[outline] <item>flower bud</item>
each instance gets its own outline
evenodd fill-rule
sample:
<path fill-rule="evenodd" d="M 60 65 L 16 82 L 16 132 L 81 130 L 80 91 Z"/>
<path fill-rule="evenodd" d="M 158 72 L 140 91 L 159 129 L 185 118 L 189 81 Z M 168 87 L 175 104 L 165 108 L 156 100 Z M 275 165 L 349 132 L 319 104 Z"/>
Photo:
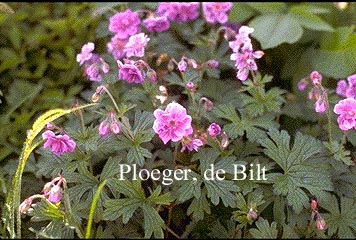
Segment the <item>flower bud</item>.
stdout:
<path fill-rule="evenodd" d="M 198 66 L 197 62 L 193 59 L 188 59 L 188 65 L 193 68 L 196 69 Z"/>
<path fill-rule="evenodd" d="M 258 216 L 256 211 L 254 211 L 251 207 L 249 211 L 247 214 L 247 218 L 249 221 L 253 221 L 257 219 Z"/>
<path fill-rule="evenodd" d="M 307 87 L 307 81 L 306 83 L 305 79 L 303 79 L 299 81 L 297 85 L 299 90 L 302 91 Z"/>
<path fill-rule="evenodd" d="M 174 64 L 172 60 L 171 59 L 168 63 L 167 68 L 170 72 L 174 70 Z"/>
<path fill-rule="evenodd" d="M 221 138 L 221 142 L 220 144 L 221 148 L 225 149 L 229 144 L 228 137 L 226 133 L 224 131 L 221 135 L 222 139 Z"/>
<path fill-rule="evenodd" d="M 325 230 L 326 226 L 325 220 L 324 220 L 322 216 L 318 213 L 317 215 L 316 224 L 317 229 L 321 230 Z"/>
<path fill-rule="evenodd" d="M 314 71 L 310 74 L 310 78 L 313 84 L 316 85 L 320 85 L 322 80 L 322 76 L 319 72 L 315 71 Z"/>
<path fill-rule="evenodd" d="M 178 64 L 178 70 L 181 72 L 186 72 L 187 68 L 187 64 L 185 60 L 183 58 Z"/>
<path fill-rule="evenodd" d="M 106 119 L 100 123 L 99 127 L 98 131 L 99 129 L 99 133 L 101 136 L 105 136 L 109 134 L 110 133 L 110 129 L 108 121 Z"/>
<path fill-rule="evenodd" d="M 200 99 L 200 102 L 204 101 L 204 102 L 203 106 L 206 112 L 211 111 L 213 107 L 213 102 L 208 99 L 209 98 L 203 97 Z"/>
<path fill-rule="evenodd" d="M 115 134 L 119 134 L 120 132 L 120 128 L 119 123 L 115 121 L 116 122 L 112 122 L 110 125 L 110 130 Z"/>
<path fill-rule="evenodd" d="M 96 91 L 92 96 L 92 102 L 96 103 L 97 102 L 100 100 L 100 93 L 99 95 Z"/>
<path fill-rule="evenodd" d="M 53 123 L 54 122 L 48 122 L 45 127 L 47 131 L 48 130 L 53 130 L 55 126 Z"/>
<path fill-rule="evenodd" d="M 26 213 L 31 206 L 32 202 L 32 197 L 30 197 L 26 199 L 19 205 L 19 212 L 22 214 Z"/>
<path fill-rule="evenodd" d="M 156 72 L 152 69 L 151 69 L 147 72 L 147 76 L 149 80 L 149 81 L 153 83 L 154 82 L 157 80 L 157 76 Z"/>
<path fill-rule="evenodd" d="M 187 88 L 191 90 L 194 89 L 194 83 L 190 81 L 186 84 L 186 86 Z"/>
<path fill-rule="evenodd" d="M 48 200 L 53 203 L 58 203 L 61 199 L 62 195 L 61 193 L 61 189 L 59 185 L 54 185 L 51 189 L 48 195 Z"/>
<path fill-rule="evenodd" d="M 51 189 L 53 184 L 52 182 L 47 182 L 44 186 L 42 192 L 45 194 L 43 195 L 47 195 Z"/>
<path fill-rule="evenodd" d="M 213 59 L 209 60 L 206 62 L 206 64 L 207 66 L 214 69 L 217 68 L 218 68 L 219 64 L 219 62 Z"/>

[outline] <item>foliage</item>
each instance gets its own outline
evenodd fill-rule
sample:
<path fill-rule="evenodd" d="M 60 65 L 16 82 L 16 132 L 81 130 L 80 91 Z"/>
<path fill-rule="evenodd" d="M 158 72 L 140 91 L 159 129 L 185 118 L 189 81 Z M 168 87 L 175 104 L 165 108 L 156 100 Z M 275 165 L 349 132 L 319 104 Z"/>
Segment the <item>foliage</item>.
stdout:
<path fill-rule="evenodd" d="M 336 90 L 338 81 L 356 73 L 355 3 L 347 3 L 347 8 L 341 8 L 337 3 L 281 2 L 235 2 L 229 14 L 229 22 L 225 24 L 206 22 L 200 2 L 199 17 L 189 22 L 170 21 L 169 30 L 151 33 L 141 22 L 140 29 L 150 38 L 143 56 L 130 58 L 145 64 L 142 83 L 129 83 L 118 76 L 119 64 L 109 51 L 107 44 L 115 34 L 108 30 L 110 19 L 115 13 L 130 9 L 137 11 L 141 20 L 149 16 L 148 11 L 155 11 L 160 3 L 137 2 L 55 3 L 0 3 L 0 72 L 2 76 L 0 83 L 0 225 L 2 238 L 284 238 L 355 238 L 356 226 L 355 198 L 356 194 L 355 162 L 356 136 L 354 128 L 347 131 L 341 130 L 333 108 L 343 98 Z M 229 45 L 242 25 L 255 29 L 250 35 L 253 48 L 263 51 L 261 59 L 255 59 L 258 69 L 248 71 L 248 77 L 244 82 L 236 78 L 237 67 L 230 57 L 233 52 Z M 162 142 L 161 133 L 156 131 L 159 116 L 158 109 L 165 110 L 171 102 L 179 103 L 191 118 L 192 133 L 177 141 Z M 95 42 L 95 51 L 110 68 L 101 81 L 90 81 L 84 69 L 88 66 L 78 64 L 77 56 L 87 42 Z M 43 132 L 50 129 L 57 134 L 67 135 L 77 143 L 74 152 L 57 154 L 44 145 Z M 328 108 L 325 112 L 316 112 L 309 86 L 323 88 Z M 51 180 L 62 177 L 60 202 L 50 202 L 46 187 Z M 323 76 L 320 85 L 313 84 L 309 74 L 315 69 Z M 202 142 L 196 149 L 183 148 L 193 139 Z M 301 79 L 310 81 L 305 91 L 298 90 L 298 83 Z M 213 122 L 222 128 L 217 135 L 212 134 L 210 127 Z M 235 31 L 234 36 L 228 36 L 227 27 Z M 212 66 L 210 60 L 217 60 L 218 66 Z M 185 70 L 181 69 L 183 60 L 187 65 Z M 31 195 L 31 204 L 26 202 Z"/>

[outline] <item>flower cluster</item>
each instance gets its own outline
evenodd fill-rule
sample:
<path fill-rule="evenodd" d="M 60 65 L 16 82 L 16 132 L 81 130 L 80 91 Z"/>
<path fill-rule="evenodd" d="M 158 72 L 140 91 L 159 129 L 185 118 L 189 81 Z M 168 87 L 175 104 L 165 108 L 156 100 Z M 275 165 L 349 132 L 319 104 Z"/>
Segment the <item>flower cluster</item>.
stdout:
<path fill-rule="evenodd" d="M 253 48 L 249 34 L 253 32 L 255 29 L 245 26 L 239 28 L 239 33 L 235 35 L 235 40 L 229 42 L 229 46 L 233 52 L 230 57 L 231 60 L 236 61 L 235 66 L 238 70 L 236 77 L 240 80 L 243 81 L 247 80 L 250 71 L 257 71 L 258 68 L 255 59 L 259 59 L 264 55 L 264 51 L 253 51 Z"/>
<path fill-rule="evenodd" d="M 34 200 L 38 198 L 39 199 L 45 199 L 55 204 L 60 202 L 62 197 L 62 195 L 61 184 L 66 182 L 65 178 L 63 178 L 63 176 L 59 174 L 59 176 L 55 178 L 51 181 L 46 183 L 43 188 L 42 192 L 44 193 L 40 194 L 35 194 L 25 199 L 19 206 L 19 212 L 23 214 L 27 213 L 30 209 Z"/>
<path fill-rule="evenodd" d="M 309 83 L 311 83 L 313 87 L 311 89 L 308 94 L 308 97 L 310 100 L 315 99 L 316 101 L 314 105 L 314 108 L 317 113 L 325 112 L 328 107 L 327 92 L 325 88 L 321 85 L 322 79 L 322 75 L 317 71 L 312 71 L 308 77 L 301 79 L 298 83 L 298 89 L 302 91 L 307 87 Z"/>
<path fill-rule="evenodd" d="M 108 114 L 108 116 L 99 124 L 99 128 L 98 128 L 100 136 L 106 136 L 111 132 L 114 134 L 119 134 L 120 132 L 120 127 L 119 123 L 116 118 L 115 113 L 114 111 L 110 111 Z"/>

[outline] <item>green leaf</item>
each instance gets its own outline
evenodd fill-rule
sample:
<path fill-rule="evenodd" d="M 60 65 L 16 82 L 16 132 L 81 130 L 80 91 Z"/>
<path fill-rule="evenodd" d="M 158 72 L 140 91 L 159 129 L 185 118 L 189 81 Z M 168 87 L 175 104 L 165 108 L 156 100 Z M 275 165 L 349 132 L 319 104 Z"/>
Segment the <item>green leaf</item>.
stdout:
<path fill-rule="evenodd" d="M 161 185 L 158 185 L 158 186 L 154 191 L 146 200 L 147 202 L 151 202 L 155 204 L 162 205 L 168 205 L 172 203 L 175 199 L 171 194 L 172 193 L 168 192 L 162 195 L 160 195 L 162 189 Z"/>
<path fill-rule="evenodd" d="M 299 23 L 297 19 L 295 19 L 291 13 L 283 14 L 279 14 L 268 14 L 256 17 L 249 24 L 255 31 L 251 35 L 258 40 L 261 44 L 262 49 L 266 49 L 275 47 L 283 43 L 289 43 L 291 44 L 297 42 L 302 36 L 303 30 Z"/>
<path fill-rule="evenodd" d="M 310 136 L 301 134 L 300 132 L 297 132 L 292 149 L 290 146 L 290 137 L 285 130 L 279 131 L 275 130 L 268 132 L 269 138 L 261 139 L 260 142 L 263 147 L 265 147 L 265 154 L 277 163 L 283 170 L 285 174 L 275 177 L 274 192 L 277 195 L 287 196 L 287 201 L 298 214 L 304 207 L 308 206 L 308 196 L 304 189 L 317 196 L 323 192 L 321 191 L 333 191 L 333 186 L 331 180 L 331 175 L 329 167 L 325 164 L 321 164 L 316 161 L 325 161 L 325 159 L 314 159 L 321 150 L 322 147 L 321 142 Z"/>
<path fill-rule="evenodd" d="M 314 69 L 318 69 L 319 72 L 324 75 L 335 78 L 345 78 L 352 74 L 356 71 L 356 60 L 354 56 L 356 55 L 356 35 L 354 32 L 355 26 L 348 27 L 341 27 L 337 28 L 335 32 L 331 33 L 326 33 L 321 37 L 320 48 L 316 51 L 314 56 L 312 59 L 312 66 Z"/>
<path fill-rule="evenodd" d="M 276 122 L 272 120 L 275 118 L 272 114 L 266 114 L 262 116 L 252 119 L 247 116 L 244 110 L 240 110 L 241 119 L 237 114 L 233 105 L 231 104 L 222 104 L 213 110 L 215 114 L 222 118 L 227 119 L 234 123 L 229 123 L 224 126 L 223 130 L 227 133 L 230 138 L 236 138 L 243 135 L 245 132 L 248 139 L 253 142 L 258 139 L 262 139 L 266 137 L 266 131 L 264 130 L 274 129 L 278 127 Z"/>
<path fill-rule="evenodd" d="M 144 220 L 144 226 L 145 234 L 144 238 L 150 238 L 153 232 L 155 238 L 163 238 L 164 236 L 162 228 L 165 226 L 163 220 L 158 213 L 154 208 L 150 206 L 145 205 L 143 206 Z"/>
<path fill-rule="evenodd" d="M 234 22 L 242 22 L 246 20 L 255 15 L 256 11 L 251 7 L 245 3 L 241 2 L 234 2 L 231 10 L 229 13 L 229 21 Z"/>
<path fill-rule="evenodd" d="M 253 238 L 262 239 L 276 239 L 278 233 L 277 226 L 276 222 L 272 222 L 272 223 L 270 226 L 268 220 L 266 220 L 261 217 L 260 217 L 258 221 L 256 221 L 256 225 L 257 229 L 255 228 L 253 228 L 249 230 Z"/>
<path fill-rule="evenodd" d="M 137 198 L 126 198 L 122 199 L 112 199 L 105 201 L 104 205 L 106 209 L 104 211 L 103 218 L 107 220 L 114 220 L 120 217 L 121 215 L 123 218 L 123 224 L 127 224 L 129 220 L 132 216 L 136 209 L 143 205 L 142 200 L 143 199 Z"/>
<path fill-rule="evenodd" d="M 148 150 L 147 149 L 140 146 L 131 146 L 133 147 L 129 148 L 127 156 L 127 161 L 130 163 L 136 163 L 140 166 L 143 166 L 145 162 L 145 156 L 146 158 L 150 158 L 152 157 L 152 153 Z"/>
<path fill-rule="evenodd" d="M 299 23 L 304 27 L 312 30 L 323 31 L 332 32 L 334 31 L 333 27 L 329 25 L 329 24 L 319 17 L 313 13 L 308 10 L 310 9 L 306 6 L 302 6 L 298 5 L 296 6 L 292 6 L 289 11 L 291 12 L 296 19 L 298 19 Z"/>
<path fill-rule="evenodd" d="M 100 175 L 100 178 L 101 180 L 108 179 L 114 176 L 119 173 L 119 168 L 118 163 L 119 165 L 119 161 L 116 157 L 112 157 L 110 156 L 108 160 L 107 160 L 103 169 Z"/>
<path fill-rule="evenodd" d="M 218 205 L 221 199 L 225 207 L 236 207 L 235 196 L 234 192 L 238 192 L 240 191 L 239 187 L 235 185 L 234 181 L 228 180 L 204 180 L 205 186 L 207 190 L 208 194 L 207 195 L 211 200 L 211 201 L 214 205 Z"/>
<path fill-rule="evenodd" d="M 356 237 L 355 230 L 356 232 L 356 205 L 354 200 L 346 197 L 340 197 L 340 205 L 334 195 L 330 195 L 330 198 L 325 203 L 320 205 L 331 213 L 322 214 L 325 220 L 327 226 L 328 236 L 332 236 L 337 233 L 337 237 L 344 239 L 351 238 L 351 239 Z"/>
<path fill-rule="evenodd" d="M 278 2 L 246 2 L 245 4 L 249 6 L 263 14 L 270 13 L 276 13 L 281 12 L 286 9 L 287 6 L 286 3 Z"/>
<path fill-rule="evenodd" d="M 193 197 L 199 199 L 201 195 L 201 184 L 203 183 L 202 179 L 200 175 L 194 172 L 188 172 L 187 176 L 188 180 L 177 181 L 178 188 L 177 191 L 177 197 L 178 203 L 182 203 L 188 200 Z M 192 179 L 197 179 L 195 180 L 190 180 Z"/>
<path fill-rule="evenodd" d="M 192 215 L 193 218 L 198 221 L 199 220 L 203 220 L 204 218 L 204 213 L 211 214 L 210 205 L 206 197 L 206 192 L 204 191 L 202 191 L 202 193 L 199 198 L 194 198 L 187 210 L 187 215 Z"/>
<path fill-rule="evenodd" d="M 327 142 L 323 142 L 326 148 L 327 147 L 329 149 L 335 159 L 336 160 L 342 162 L 347 165 L 350 166 L 355 165 L 355 163 L 351 160 L 350 151 L 346 150 L 345 149 L 343 145 L 338 143 L 335 141 L 333 141 L 331 147 L 330 144 Z"/>

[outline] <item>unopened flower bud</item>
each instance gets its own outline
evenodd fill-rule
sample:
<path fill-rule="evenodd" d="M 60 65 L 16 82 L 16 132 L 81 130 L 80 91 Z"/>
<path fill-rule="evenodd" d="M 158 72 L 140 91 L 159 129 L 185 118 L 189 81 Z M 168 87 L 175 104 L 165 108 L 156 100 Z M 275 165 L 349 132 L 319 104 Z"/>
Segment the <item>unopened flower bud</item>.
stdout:
<path fill-rule="evenodd" d="M 190 81 L 186 84 L 186 87 L 191 90 L 194 88 L 194 83 Z"/>
<path fill-rule="evenodd" d="M 53 183 L 51 182 L 47 182 L 44 186 L 42 192 L 45 194 L 43 195 L 47 195 L 51 189 L 53 185 Z"/>
<path fill-rule="evenodd" d="M 299 90 L 302 91 L 307 87 L 307 81 L 306 83 L 305 79 L 303 79 L 299 81 L 297 85 Z"/>
<path fill-rule="evenodd" d="M 99 95 L 96 91 L 92 96 L 92 102 L 96 103 L 97 102 L 100 100 L 100 93 Z"/>
<path fill-rule="evenodd" d="M 221 135 L 222 139 L 221 138 L 221 142 L 220 144 L 221 148 L 225 149 L 229 144 L 228 137 L 226 133 L 224 131 Z"/>
<path fill-rule="evenodd" d="M 247 214 L 247 218 L 249 221 L 253 221 L 257 219 L 258 216 L 256 211 L 254 211 L 251 207 L 249 211 Z"/>
<path fill-rule="evenodd" d="M 319 213 L 317 214 L 316 225 L 317 229 L 321 230 L 325 230 L 326 226 L 326 224 L 324 219 Z"/>
<path fill-rule="evenodd" d="M 120 132 L 120 128 L 119 123 L 115 121 L 116 122 L 112 122 L 110 125 L 110 130 L 115 134 L 119 134 Z"/>
<path fill-rule="evenodd" d="M 101 94 L 104 89 L 104 86 L 100 85 L 102 86 L 98 86 L 96 90 L 96 93 Z"/>
<path fill-rule="evenodd" d="M 188 65 L 193 68 L 196 69 L 198 66 L 197 62 L 193 59 L 188 59 Z"/>
<path fill-rule="evenodd" d="M 32 202 L 32 197 L 30 197 L 26 199 L 19 205 L 19 212 L 22 214 L 26 213 L 31 206 Z"/>
<path fill-rule="evenodd" d="M 105 120 L 101 122 L 99 126 L 99 133 L 101 136 L 105 136 L 109 134 L 110 132 L 110 128 L 109 124 L 107 120 Z"/>
<path fill-rule="evenodd" d="M 186 72 L 187 68 L 187 64 L 185 60 L 183 58 L 178 64 L 178 70 L 181 72 Z"/>
<path fill-rule="evenodd" d="M 105 72 L 105 74 L 109 72 L 110 69 L 109 64 L 104 61 L 102 63 L 102 70 L 104 74 Z"/>
<path fill-rule="evenodd" d="M 218 68 L 219 64 L 219 62 L 213 59 L 209 60 L 206 62 L 206 64 L 207 66 L 214 69 L 217 68 Z"/>
<path fill-rule="evenodd" d="M 316 210 L 317 208 L 318 203 L 317 202 L 315 199 L 311 199 L 310 204 L 310 206 L 312 210 Z"/>
<path fill-rule="evenodd" d="M 212 110 L 213 106 L 213 102 L 208 99 L 209 98 L 203 97 L 200 99 L 200 102 L 204 102 L 203 105 L 203 106 L 205 110 L 206 111 L 208 112 Z"/>
<path fill-rule="evenodd" d="M 153 83 L 154 82 L 157 80 L 157 76 L 156 72 L 152 69 L 151 69 L 147 72 L 147 76 L 149 80 L 149 81 Z"/>
<path fill-rule="evenodd" d="M 313 84 L 316 85 L 320 85 L 322 80 L 322 77 L 320 73 L 316 71 L 314 71 L 310 74 L 310 78 Z"/>
<path fill-rule="evenodd" d="M 61 199 L 62 195 L 61 193 L 61 189 L 59 185 L 54 185 L 51 189 L 48 195 L 48 200 L 53 203 L 58 203 Z"/>
<path fill-rule="evenodd" d="M 172 60 L 170 60 L 167 65 L 167 69 L 170 71 L 173 71 L 174 69 L 174 64 Z"/>
<path fill-rule="evenodd" d="M 47 131 L 48 130 L 53 130 L 55 126 L 53 123 L 54 122 L 48 122 L 45 127 Z"/>

